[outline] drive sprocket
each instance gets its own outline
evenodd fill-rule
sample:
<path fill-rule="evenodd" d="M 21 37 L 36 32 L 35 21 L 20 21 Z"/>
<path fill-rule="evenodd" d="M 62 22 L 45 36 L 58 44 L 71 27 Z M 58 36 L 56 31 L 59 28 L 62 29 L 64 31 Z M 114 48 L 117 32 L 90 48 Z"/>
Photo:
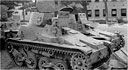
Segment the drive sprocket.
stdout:
<path fill-rule="evenodd" d="M 73 70 L 88 70 L 87 58 L 82 54 L 76 54 L 74 55 L 73 55 L 70 62 L 71 62 L 71 66 Z"/>

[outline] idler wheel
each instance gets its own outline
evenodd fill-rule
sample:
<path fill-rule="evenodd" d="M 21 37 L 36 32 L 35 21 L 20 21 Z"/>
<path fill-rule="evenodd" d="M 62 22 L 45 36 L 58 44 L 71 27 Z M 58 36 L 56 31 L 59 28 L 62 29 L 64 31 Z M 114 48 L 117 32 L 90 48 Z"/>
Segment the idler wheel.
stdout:
<path fill-rule="evenodd" d="M 73 70 L 88 70 L 87 59 L 84 55 L 80 54 L 75 54 L 77 55 L 73 55 L 71 59 L 71 66 Z"/>
<path fill-rule="evenodd" d="M 25 62 L 26 62 L 27 67 L 31 69 L 35 69 L 37 66 L 37 62 L 36 58 L 34 54 L 31 56 L 30 57 L 28 53 L 28 56 Z M 31 52 L 30 56 L 32 54 Z"/>
<path fill-rule="evenodd" d="M 39 60 L 38 65 L 39 69 L 44 69 L 45 67 L 49 62 L 49 60 L 47 58 L 43 57 L 42 56 Z"/>
<path fill-rule="evenodd" d="M 14 62 L 17 64 L 15 65 L 22 66 L 23 64 L 23 55 L 21 53 L 17 53 L 14 57 Z"/>

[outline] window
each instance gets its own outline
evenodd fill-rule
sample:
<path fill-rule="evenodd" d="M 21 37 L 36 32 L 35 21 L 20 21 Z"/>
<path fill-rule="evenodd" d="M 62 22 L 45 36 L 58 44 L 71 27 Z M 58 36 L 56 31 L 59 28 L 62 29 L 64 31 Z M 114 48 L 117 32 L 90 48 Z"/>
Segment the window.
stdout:
<path fill-rule="evenodd" d="M 29 12 L 25 12 L 25 15 L 29 14 L 27 13 Z"/>
<path fill-rule="evenodd" d="M 59 2 L 58 0 L 54 0 L 56 6 L 57 4 L 58 6 Z"/>
<path fill-rule="evenodd" d="M 117 10 L 116 9 L 112 9 L 111 14 L 111 15 L 115 17 L 117 14 Z"/>
<path fill-rule="evenodd" d="M 106 11 L 107 10 L 103 9 L 103 16 L 106 16 Z"/>
<path fill-rule="evenodd" d="M 53 12 L 55 13 L 54 16 L 57 17 L 58 11 Z"/>
<path fill-rule="evenodd" d="M 99 0 L 95 0 L 95 2 L 99 2 Z"/>
<path fill-rule="evenodd" d="M 95 17 L 99 17 L 99 10 L 95 10 Z"/>
<path fill-rule="evenodd" d="M 91 2 L 91 0 L 87 0 L 87 2 Z"/>
<path fill-rule="evenodd" d="M 121 16 L 126 16 L 126 9 L 121 9 Z"/>
<path fill-rule="evenodd" d="M 55 4 L 58 5 L 58 1 L 55 0 Z"/>
<path fill-rule="evenodd" d="M 75 14 L 75 18 L 77 22 L 78 20 L 78 14 Z"/>
<path fill-rule="evenodd" d="M 118 1 L 116 0 L 111 0 L 114 1 Z"/>
<path fill-rule="evenodd" d="M 88 10 L 88 17 L 91 17 L 92 15 L 92 11 L 90 10 Z"/>

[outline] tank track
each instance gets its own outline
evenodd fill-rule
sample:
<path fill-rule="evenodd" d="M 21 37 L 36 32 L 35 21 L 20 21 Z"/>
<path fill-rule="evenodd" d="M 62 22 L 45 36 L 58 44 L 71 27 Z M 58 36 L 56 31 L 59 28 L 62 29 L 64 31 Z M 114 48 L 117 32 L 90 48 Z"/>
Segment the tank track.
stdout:
<path fill-rule="evenodd" d="M 115 46 L 112 51 L 115 52 L 119 50 L 123 47 L 125 46 L 125 41 L 123 37 L 124 36 L 117 33 L 117 37 L 119 37 L 118 41 L 116 38 L 116 40 L 112 40 L 111 38 L 110 42 L 114 43 L 114 47 Z"/>
<path fill-rule="evenodd" d="M 124 38 L 120 35 L 119 36 L 120 40 L 119 38 L 120 42 L 114 51 L 115 52 L 119 50 L 123 47 L 125 46 L 125 42 Z"/>
<path fill-rule="evenodd" d="M 66 48 L 52 45 L 40 43 L 36 43 L 24 41 L 22 41 L 18 40 L 20 41 L 17 40 L 9 39 L 7 40 L 7 44 L 6 48 L 9 54 L 13 61 L 15 57 L 14 56 L 12 53 L 14 52 L 14 49 L 19 50 L 21 47 L 24 51 L 25 50 L 28 52 L 29 51 L 40 57 L 45 57 L 49 59 L 54 59 L 61 60 L 61 61 L 66 63 L 68 65 L 66 66 L 70 66 L 67 68 L 71 70 L 72 69 L 74 70 L 72 65 L 74 65 L 70 63 L 72 62 L 71 60 L 73 56 L 74 58 L 74 55 L 80 55 L 80 57 L 86 57 L 86 61 L 88 61 L 89 57 L 90 56 L 83 53 L 83 52 L 77 49 L 70 48 Z M 85 62 L 87 63 L 83 66 L 87 65 L 85 66 L 83 70 L 87 70 L 85 68 L 89 69 L 93 69 L 103 64 L 103 62 L 106 62 L 110 57 L 111 52 L 109 52 L 108 57 L 105 58 L 100 60 L 101 61 L 97 62 L 90 66 L 89 63 Z M 43 54 L 43 52 L 47 52 L 49 54 Z M 38 59 L 39 58 L 35 59 L 38 60 Z M 68 69 L 63 69 L 66 70 Z M 78 64 L 77 66 L 79 66 Z M 36 67 L 37 69 L 37 66 Z"/>

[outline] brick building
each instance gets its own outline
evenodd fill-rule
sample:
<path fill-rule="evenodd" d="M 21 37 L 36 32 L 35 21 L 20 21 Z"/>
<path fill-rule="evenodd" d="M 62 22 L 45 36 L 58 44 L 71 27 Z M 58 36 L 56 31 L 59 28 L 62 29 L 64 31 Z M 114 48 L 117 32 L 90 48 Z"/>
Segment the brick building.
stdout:
<path fill-rule="evenodd" d="M 107 1 L 108 13 L 108 18 L 112 19 L 117 18 L 124 18 L 122 19 L 127 20 L 127 2 L 128 4 L 127 0 L 109 0 Z M 90 20 L 94 20 L 105 19 L 105 15 L 106 17 L 105 12 L 106 12 L 105 9 L 105 2 L 104 4 L 103 0 L 88 0 L 89 4 L 87 7 L 88 11 L 88 15 Z"/>

